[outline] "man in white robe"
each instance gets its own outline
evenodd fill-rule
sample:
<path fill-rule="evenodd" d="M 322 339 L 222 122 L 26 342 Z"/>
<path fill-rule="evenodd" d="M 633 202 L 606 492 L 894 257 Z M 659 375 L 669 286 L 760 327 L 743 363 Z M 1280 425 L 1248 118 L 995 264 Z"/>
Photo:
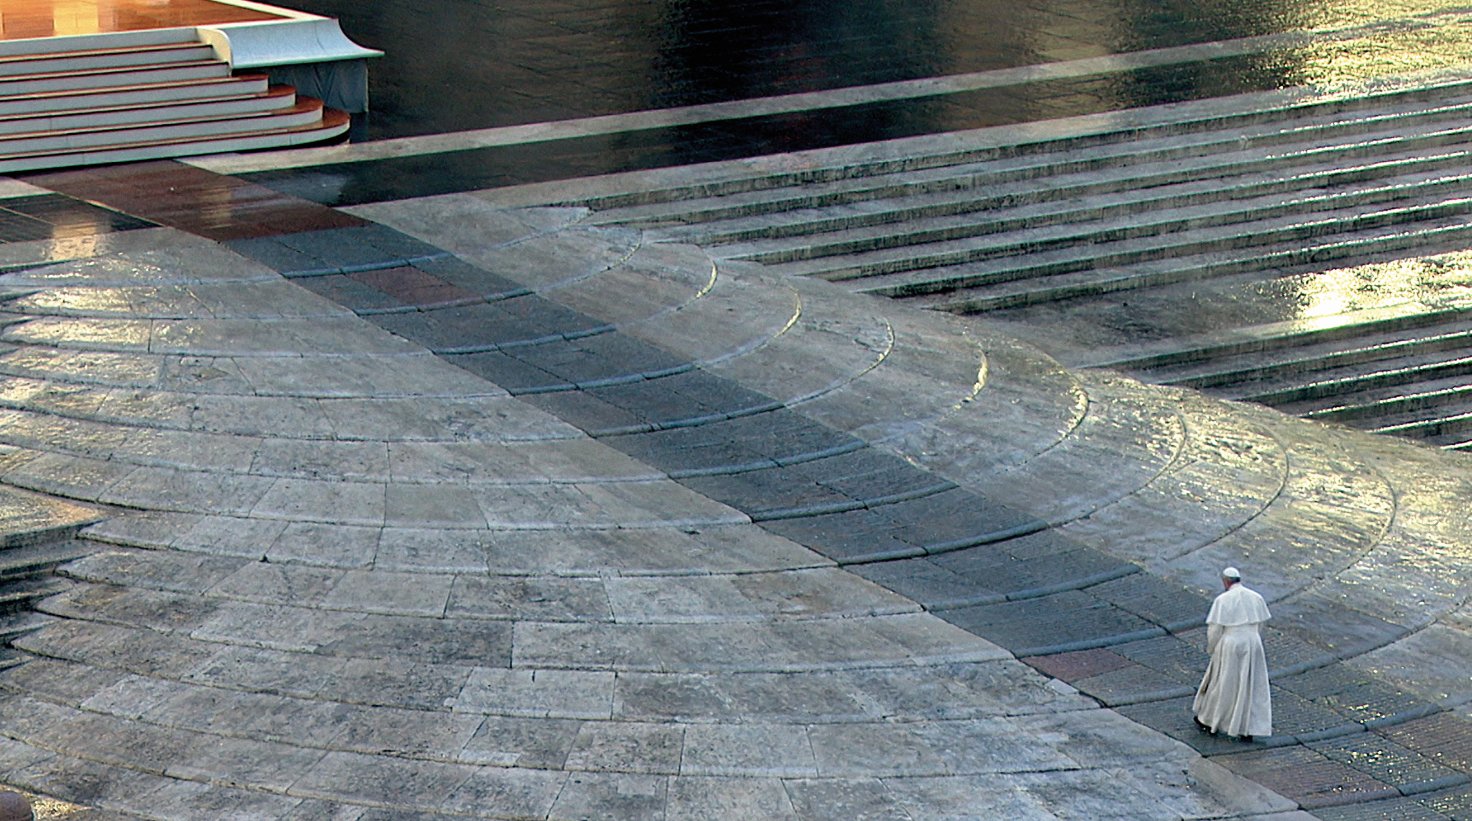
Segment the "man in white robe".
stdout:
<path fill-rule="evenodd" d="M 1207 649 L 1210 659 L 1194 701 L 1193 708 L 1196 726 L 1204 732 L 1222 733 L 1248 741 L 1254 737 L 1271 735 L 1271 703 L 1265 654 L 1260 635 L 1260 625 L 1271 618 L 1263 596 L 1241 584 L 1241 575 L 1234 566 L 1222 571 L 1223 592 L 1214 599 L 1208 615 Z"/>

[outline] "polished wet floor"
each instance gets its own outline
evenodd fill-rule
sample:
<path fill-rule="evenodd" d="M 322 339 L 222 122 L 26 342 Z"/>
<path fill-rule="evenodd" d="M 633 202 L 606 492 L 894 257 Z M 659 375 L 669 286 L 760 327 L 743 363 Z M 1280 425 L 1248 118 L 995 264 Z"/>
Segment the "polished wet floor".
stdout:
<path fill-rule="evenodd" d="M 1437 2 L 1369 6 L 1224 2 L 1209 8 L 1151 4 L 1120 8 L 1028 7 L 1007 12 L 985 3 L 871 4 L 824 15 L 815 10 L 824 4 L 743 6 L 740 14 L 703 4 L 613 4 L 598 11 L 534 5 L 446 3 L 414 12 L 304 1 L 304 10 L 340 17 L 350 36 L 387 52 L 370 70 L 372 110 L 353 130 L 364 151 L 276 167 L 268 163 L 230 169 L 287 193 L 330 205 L 347 205 L 969 130 L 1305 85 L 1351 89 L 1405 71 L 1443 69 L 1472 62 L 1472 31 L 1464 9 Z M 497 129 L 525 129 L 513 135 L 486 134 Z M 427 149 L 425 135 L 446 135 Z M 396 147 L 374 154 L 376 140 Z M 993 19 L 1016 20 L 999 29 Z"/>
<path fill-rule="evenodd" d="M 989 88 L 921 98 L 856 103 L 838 108 L 764 115 L 543 142 L 534 142 L 376 160 L 253 173 L 248 178 L 286 193 L 330 205 L 347 205 L 758 156 L 1105 112 L 1138 104 L 1161 104 L 1282 87 L 1282 77 L 1264 65 L 1264 56 L 1254 54 L 1162 67 L 1146 67 L 1110 75 L 1039 81 L 1020 87 Z"/>
<path fill-rule="evenodd" d="M 449 0 L 430 4 L 367 4 L 346 0 L 295 0 L 291 7 L 340 19 L 351 38 L 387 53 L 374 64 L 370 80 L 373 105 L 366 136 L 378 139 L 684 106 L 1060 62 L 1265 35 L 1374 24 L 1392 19 L 1431 15 L 1459 7 L 1446 0 L 1340 3 L 1309 0 L 1124 1 L 1010 2 L 1003 0 L 948 0 L 835 2 L 767 0 L 739 4 L 670 0 L 648 3 Z M 1314 73 L 1323 42 L 1251 69 L 1265 76 L 1259 82 L 1295 83 Z M 1124 95 L 1125 104 L 1149 104 L 1154 96 L 1147 84 Z M 1205 90 L 1242 69 L 1233 68 L 1191 81 Z"/>
<path fill-rule="evenodd" d="M 272 20 L 282 16 L 262 9 L 206 0 L 6 0 L 0 7 L 0 41 L 65 36 L 102 34 L 120 32 Z"/>

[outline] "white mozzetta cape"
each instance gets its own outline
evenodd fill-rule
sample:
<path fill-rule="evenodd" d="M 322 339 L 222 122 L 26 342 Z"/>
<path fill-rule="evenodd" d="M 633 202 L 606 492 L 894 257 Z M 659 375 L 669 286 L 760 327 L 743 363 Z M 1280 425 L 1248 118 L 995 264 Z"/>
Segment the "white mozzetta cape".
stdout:
<path fill-rule="evenodd" d="M 1261 595 L 1239 583 L 1215 597 L 1206 620 L 1207 625 L 1234 626 L 1246 624 L 1259 624 L 1270 619 L 1270 613 Z"/>

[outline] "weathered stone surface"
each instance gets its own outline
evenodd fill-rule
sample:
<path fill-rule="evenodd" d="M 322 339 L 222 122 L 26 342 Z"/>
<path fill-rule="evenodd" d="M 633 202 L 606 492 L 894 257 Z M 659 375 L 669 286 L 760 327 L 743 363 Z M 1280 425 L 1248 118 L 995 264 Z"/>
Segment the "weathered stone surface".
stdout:
<path fill-rule="evenodd" d="M 733 261 L 585 208 L 496 208 L 489 193 L 379 204 L 358 210 L 382 223 L 221 246 L 180 237 L 102 241 L 91 259 L 6 274 L 16 291 L 0 365 L 0 479 L 61 499 L 26 494 L 9 518 L 17 529 L 86 523 L 87 549 L 11 642 L 19 665 L 0 672 L 0 780 L 112 811 L 168 817 L 395 818 L 509 817 L 576 818 L 1295 817 L 1294 809 L 1429 794 L 1450 811 L 1466 783 L 1467 591 L 1467 460 L 1097 372 L 1077 373 L 991 326 L 935 315 Z M 1249 744 L 1200 735 L 1189 723 L 1188 698 L 1204 662 L 1201 622 L 1222 564 L 1243 566 L 1277 616 L 1265 635 L 1276 685 L 1277 736 Z M 838 173 L 905 149 L 879 145 L 806 156 L 817 185 L 865 181 Z M 760 198 L 759 164 L 688 170 L 690 184 L 738 180 Z M 1034 138 L 1093 141 L 1093 121 L 1039 126 Z M 944 150 L 979 152 L 995 133 L 947 138 Z M 368 266 L 307 281 L 301 265 Z"/>

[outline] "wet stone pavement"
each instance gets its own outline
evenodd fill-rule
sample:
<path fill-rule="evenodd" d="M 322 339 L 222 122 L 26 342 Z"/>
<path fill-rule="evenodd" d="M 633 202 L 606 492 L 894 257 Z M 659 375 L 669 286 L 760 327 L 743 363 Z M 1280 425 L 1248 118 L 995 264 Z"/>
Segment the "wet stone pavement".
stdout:
<path fill-rule="evenodd" d="M 585 208 L 501 208 L 473 195 L 392 202 L 341 213 L 221 178 L 211 197 L 206 172 L 169 163 L 32 177 L 30 182 L 171 227 L 100 234 L 93 256 L 57 262 L 48 243 L 26 245 L 32 264 L 7 276 L 10 312 L 5 482 L 109 512 L 82 532 L 95 552 L 64 569 L 74 586 L 38 606 L 49 621 L 13 641 L 28 660 L 2 676 L 5 783 L 124 814 L 190 817 L 211 806 L 266 817 L 397 816 L 936 818 L 1002 810 L 1017 817 L 1459 817 L 1472 793 L 1465 590 L 1472 526 L 1452 513 L 1472 489 L 1466 458 L 1100 374 L 1068 371 L 1033 349 L 959 320 L 712 258 L 695 246 L 645 242 L 642 231 L 584 224 Z M 1188 698 L 1204 664 L 1202 619 L 1217 568 L 1245 565 L 1276 613 L 1268 635 L 1278 734 L 1249 744 L 1202 736 L 1189 723 Z M 240 229 L 165 200 L 127 199 L 142 179 L 208 200 L 250 202 Z M 247 226 L 287 223 L 302 230 L 260 236 Z"/>
<path fill-rule="evenodd" d="M 356 127 L 364 149 L 320 155 L 302 167 L 248 163 L 236 172 L 289 194 L 331 205 L 346 205 L 709 162 L 1013 124 L 1306 85 L 1337 87 L 1391 74 L 1464 64 L 1471 52 L 1458 5 L 1440 0 L 1416 0 L 1404 4 L 1263 2 L 1085 4 L 958 3 L 746 4 L 739 8 L 697 3 L 609 4 L 597 8 L 458 1 L 407 10 L 328 1 L 297 4 L 306 11 L 339 17 L 352 36 L 387 53 L 370 76 L 374 112 Z M 429 153 L 411 146 L 416 139 L 454 134 Z M 517 137 L 487 140 L 482 132 L 508 129 Z M 588 130 L 585 124 L 606 116 L 616 120 Z"/>
<path fill-rule="evenodd" d="M 657 195 L 739 183 L 755 189 L 868 161 L 903 171 L 908 142 L 516 187 L 462 170 L 455 151 L 415 154 L 423 176 L 406 175 L 367 144 L 346 147 L 354 180 L 290 153 L 258 161 L 289 170 L 228 176 L 205 170 L 251 157 L 44 174 L 0 183 L 0 209 L 72 214 L 50 238 L 1 242 L 0 481 L 14 489 L 17 531 L 68 535 L 61 587 L 9 618 L 0 672 L 0 783 L 82 805 L 81 818 L 1054 818 L 1457 819 L 1472 816 L 1472 624 L 1468 608 L 1472 466 L 1467 456 L 1308 421 L 1098 369 L 1073 369 L 996 325 L 902 304 L 722 253 L 605 210 L 659 206 Z M 1275 612 L 1265 638 L 1274 687 L 1275 735 L 1245 744 L 1196 732 L 1188 704 L 1204 663 L 1202 618 L 1226 564 L 1241 566 Z M 624 76 L 619 60 L 573 64 L 578 42 L 618 43 L 619 10 L 552 7 L 491 17 L 532 55 L 495 64 L 583 83 L 526 105 L 525 123 L 578 99 L 576 115 L 630 110 L 628 84 L 587 95 L 592 76 Z M 767 89 L 800 91 L 1096 56 L 1039 28 L 1035 50 L 976 46 L 947 65 L 881 66 L 875 26 L 862 38 L 833 37 L 821 59 L 773 58 Z M 1102 49 L 1188 47 L 1225 36 L 1268 37 L 1246 48 L 1265 55 L 1302 27 L 1360 27 L 1379 19 L 1345 4 L 1281 15 L 1269 7 L 1181 10 Z M 707 70 L 657 104 L 699 105 L 744 97 Z M 710 12 L 683 43 L 771 32 Z M 1087 36 L 1109 21 L 1097 7 L 1049 7 Z M 1206 49 L 1170 56 L 1197 90 Z M 411 35 L 428 24 L 385 11 L 377 25 Z M 557 145 L 515 149 L 557 166 Z M 969 152 L 977 135 L 940 136 Z M 671 45 L 670 59 L 711 59 Z"/>

